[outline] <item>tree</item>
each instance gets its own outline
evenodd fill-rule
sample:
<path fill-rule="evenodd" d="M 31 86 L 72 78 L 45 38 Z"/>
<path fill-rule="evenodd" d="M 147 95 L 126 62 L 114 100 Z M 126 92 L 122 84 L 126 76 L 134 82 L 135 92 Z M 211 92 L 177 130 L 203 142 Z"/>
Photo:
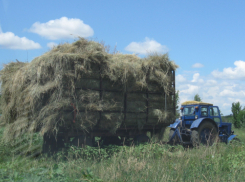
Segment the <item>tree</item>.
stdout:
<path fill-rule="evenodd" d="M 239 121 L 241 126 L 244 125 L 245 121 L 245 111 L 243 110 L 241 110 L 238 115 L 238 119 Z"/>
<path fill-rule="evenodd" d="M 197 93 L 194 97 L 194 101 L 198 101 L 201 102 L 202 101 L 199 95 Z"/>
<path fill-rule="evenodd" d="M 241 126 L 245 127 L 244 126 L 245 122 L 245 106 L 238 114 L 238 119 L 240 122 Z"/>
<path fill-rule="evenodd" d="M 240 104 L 240 102 L 233 102 L 232 104 L 232 108 L 231 108 L 233 115 L 233 121 L 234 125 L 236 128 L 240 128 L 241 127 L 241 123 L 240 119 L 241 117 L 241 113 L 239 116 L 239 114 L 241 110 L 241 106 L 242 107 Z"/>

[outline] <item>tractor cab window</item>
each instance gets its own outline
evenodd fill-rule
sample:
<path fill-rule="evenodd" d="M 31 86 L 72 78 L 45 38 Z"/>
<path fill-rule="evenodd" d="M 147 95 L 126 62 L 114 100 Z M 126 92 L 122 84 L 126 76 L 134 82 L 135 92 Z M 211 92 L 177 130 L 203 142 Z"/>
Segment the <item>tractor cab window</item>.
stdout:
<path fill-rule="evenodd" d="M 219 112 L 217 107 L 211 107 L 210 110 L 210 116 L 219 116 Z"/>
<path fill-rule="evenodd" d="M 201 107 L 201 116 L 208 116 L 208 108 L 206 107 Z"/>
<path fill-rule="evenodd" d="M 195 110 L 194 106 L 190 107 L 185 107 L 183 113 L 183 115 L 187 116 L 188 115 L 194 115 L 195 114 Z"/>

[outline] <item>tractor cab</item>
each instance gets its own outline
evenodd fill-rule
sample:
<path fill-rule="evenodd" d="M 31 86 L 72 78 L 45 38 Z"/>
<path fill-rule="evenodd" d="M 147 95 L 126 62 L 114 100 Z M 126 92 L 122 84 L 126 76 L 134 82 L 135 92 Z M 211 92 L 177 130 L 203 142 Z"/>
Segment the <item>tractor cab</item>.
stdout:
<path fill-rule="evenodd" d="M 181 115 L 180 120 L 182 121 L 182 125 L 186 127 L 186 128 L 190 128 L 194 121 L 196 121 L 198 118 L 201 122 L 202 119 L 200 118 L 208 118 L 213 120 L 217 125 L 223 122 L 222 121 L 220 114 L 219 109 L 217 106 L 213 106 L 213 104 L 206 103 L 194 101 L 191 102 L 189 101 L 182 103 L 181 110 Z"/>
<path fill-rule="evenodd" d="M 177 143 L 188 144 L 199 145 L 200 143 L 212 145 L 218 137 L 222 141 L 227 143 L 235 137 L 235 136 L 231 130 L 232 124 L 230 123 L 223 123 L 221 118 L 219 109 L 217 106 L 213 106 L 213 104 L 195 101 L 187 101 L 181 104 L 181 114 L 180 118 L 175 121 L 174 123 L 169 126 L 170 127 L 169 142 L 172 143 Z"/>

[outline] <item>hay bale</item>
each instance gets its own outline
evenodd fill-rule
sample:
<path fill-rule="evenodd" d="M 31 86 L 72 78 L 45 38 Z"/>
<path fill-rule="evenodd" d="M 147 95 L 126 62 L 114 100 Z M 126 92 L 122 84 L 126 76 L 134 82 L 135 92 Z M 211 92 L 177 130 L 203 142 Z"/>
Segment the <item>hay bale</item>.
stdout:
<path fill-rule="evenodd" d="M 202 102 L 198 101 L 186 101 L 181 104 L 182 105 L 209 105 L 213 106 L 213 104 L 209 103 Z"/>
<path fill-rule="evenodd" d="M 105 47 L 97 42 L 81 39 L 71 44 L 65 43 L 54 48 L 50 51 L 36 58 L 29 63 L 13 62 L 6 65 L 0 72 L 1 89 L 2 97 L 1 106 L 3 111 L 1 121 L 6 127 L 3 139 L 10 140 L 21 135 L 26 132 L 32 133 L 39 130 L 42 135 L 47 132 L 58 132 L 60 125 L 69 128 L 73 124 L 80 130 L 89 131 L 100 122 L 100 127 L 114 132 L 120 125 L 123 121 L 124 97 L 124 93 L 135 91 L 146 91 L 146 90 L 168 94 L 167 98 L 170 104 L 172 99 L 169 93 L 174 91 L 171 84 L 171 71 L 176 69 L 177 65 L 172 61 L 169 60 L 168 55 L 158 55 L 154 54 L 142 59 L 134 55 L 125 55 L 120 53 L 112 54 L 107 53 Z M 154 102 L 149 97 L 150 117 L 153 122 L 159 122 L 164 120 L 166 114 L 163 108 L 164 95 L 160 95 Z M 130 93 L 127 99 L 127 111 L 141 112 L 146 110 L 146 94 L 136 94 Z M 138 113 L 134 114 L 127 114 L 126 119 L 126 123 L 132 123 L 136 122 L 140 129 L 144 123 L 143 118 L 147 117 L 143 114 Z M 74 106 L 77 110 L 76 123 L 73 123 L 73 116 Z M 101 95 L 99 91 L 101 87 L 105 90 Z M 109 110 L 112 113 L 102 113 Z M 153 111 L 157 109 L 160 111 Z"/>
<path fill-rule="evenodd" d="M 148 116 L 144 113 L 127 113 L 126 116 L 125 122 L 125 126 L 133 126 L 138 127 L 139 130 L 143 128 L 142 127 L 146 124 L 146 116 Z"/>
<path fill-rule="evenodd" d="M 117 129 L 118 128 L 120 127 L 123 121 L 124 117 L 125 116 L 121 113 L 102 113 L 102 117 L 100 123 L 100 127 L 101 129 L 105 129 L 110 130 L 111 133 L 115 133 Z"/>

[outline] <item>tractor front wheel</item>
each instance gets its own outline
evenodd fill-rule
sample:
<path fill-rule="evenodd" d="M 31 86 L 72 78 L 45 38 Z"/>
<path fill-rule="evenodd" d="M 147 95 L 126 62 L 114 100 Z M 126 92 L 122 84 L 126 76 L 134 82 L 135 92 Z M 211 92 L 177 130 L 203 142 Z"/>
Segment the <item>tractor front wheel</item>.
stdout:
<path fill-rule="evenodd" d="M 197 146 L 201 144 L 206 145 L 213 145 L 218 136 L 218 132 L 216 127 L 212 122 L 208 121 L 203 121 L 200 126 L 196 129 L 193 129 L 191 134 L 191 138 L 193 146 Z"/>

